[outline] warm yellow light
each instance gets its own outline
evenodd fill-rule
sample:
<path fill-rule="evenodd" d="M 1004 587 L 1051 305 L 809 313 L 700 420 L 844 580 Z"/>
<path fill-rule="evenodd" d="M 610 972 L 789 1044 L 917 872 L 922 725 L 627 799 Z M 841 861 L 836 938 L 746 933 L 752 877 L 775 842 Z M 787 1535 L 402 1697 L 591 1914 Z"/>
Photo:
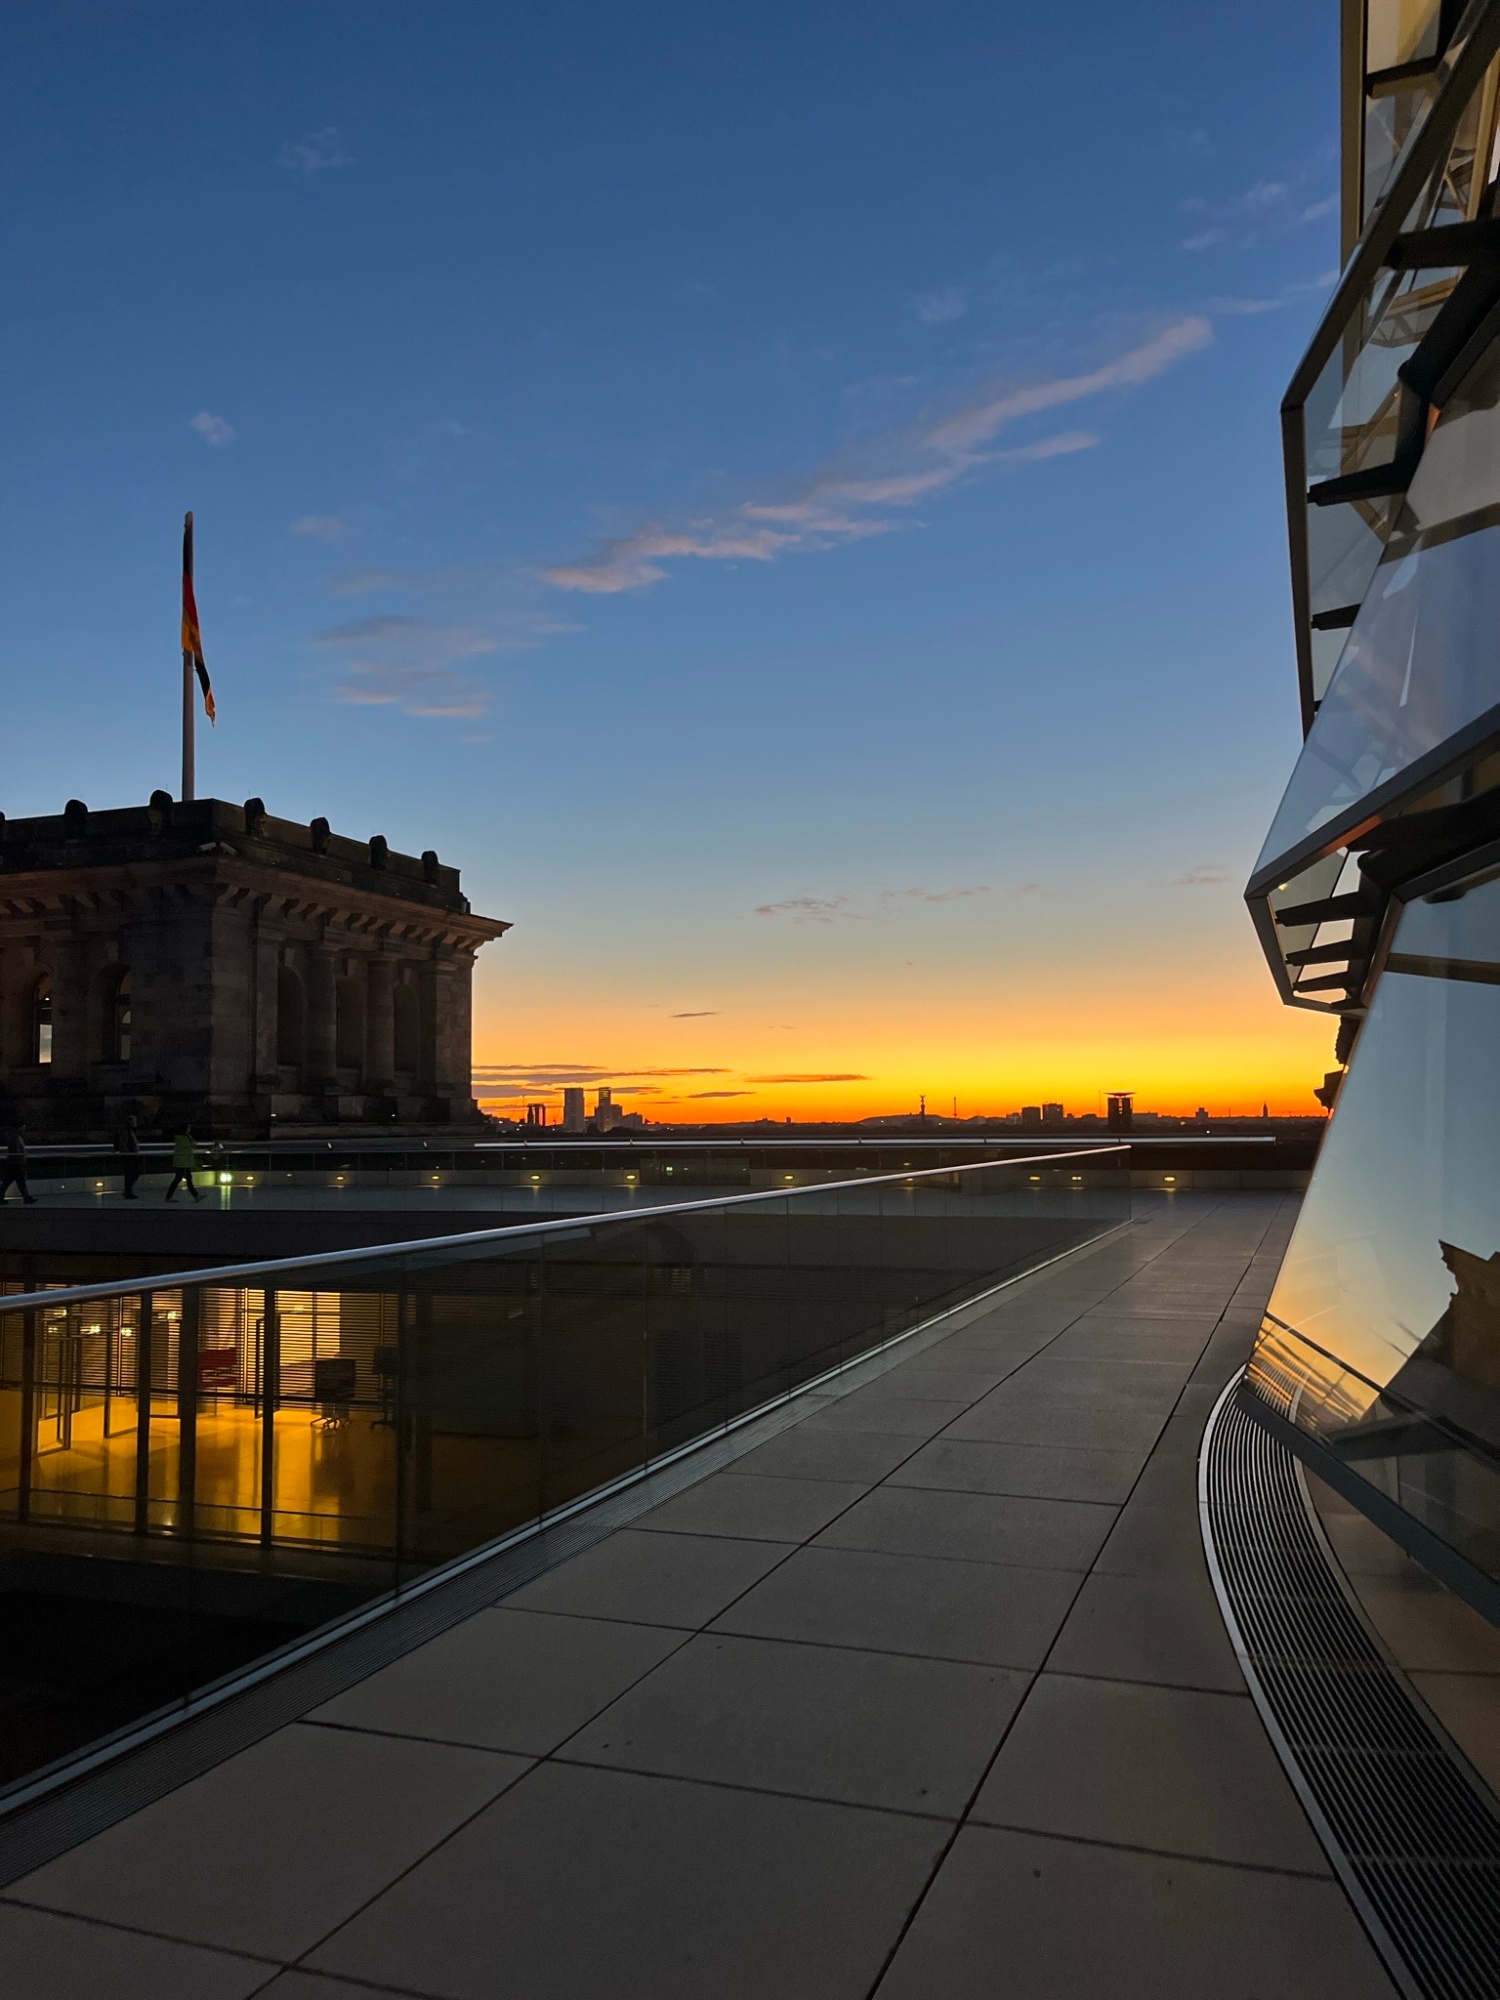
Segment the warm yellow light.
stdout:
<path fill-rule="evenodd" d="M 536 1183 L 540 1181 L 540 1175 L 534 1173 L 529 1177 L 532 1182 Z"/>
<path fill-rule="evenodd" d="M 1164 1185 L 1174 1185 L 1176 1178 L 1174 1175 L 1164 1175 Z"/>
<path fill-rule="evenodd" d="M 96 1189 L 102 1191 L 104 1187 L 104 1183 L 101 1181 L 96 1182 Z"/>
<path fill-rule="evenodd" d="M 1083 1176 L 1076 1174 L 1070 1177 L 1073 1183 L 1081 1183 Z"/>
<path fill-rule="evenodd" d="M 1031 1184 L 1039 1184 L 1041 1177 L 1038 1175 L 1032 1175 L 1029 1177 Z"/>
<path fill-rule="evenodd" d="M 218 1181 L 221 1186 L 225 1186 L 232 1185 L 233 1176 L 231 1172 L 223 1171 L 218 1176 Z"/>

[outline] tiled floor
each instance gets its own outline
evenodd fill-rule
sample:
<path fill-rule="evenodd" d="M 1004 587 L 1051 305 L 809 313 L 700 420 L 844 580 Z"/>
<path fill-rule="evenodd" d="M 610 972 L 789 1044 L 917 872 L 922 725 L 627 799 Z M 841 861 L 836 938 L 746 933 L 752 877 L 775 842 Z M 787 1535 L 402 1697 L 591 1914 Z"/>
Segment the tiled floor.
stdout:
<path fill-rule="evenodd" d="M 12 1886 L 0 1903 L 0 1987 L 10 2000 L 225 1999 L 327 2000 L 379 1992 L 483 2000 L 636 2000 L 928 2000 L 1189 2000 L 1389 2000 L 1393 1991 L 1309 1829 L 1246 1695 L 1212 1595 L 1197 1535 L 1193 1466 L 1208 1405 L 1246 1350 L 1294 1210 L 1278 1196 L 1183 1196 L 1163 1215 L 1012 1290 L 990 1311 L 848 1397 L 812 1404 L 804 1421 L 295 1724 Z"/>

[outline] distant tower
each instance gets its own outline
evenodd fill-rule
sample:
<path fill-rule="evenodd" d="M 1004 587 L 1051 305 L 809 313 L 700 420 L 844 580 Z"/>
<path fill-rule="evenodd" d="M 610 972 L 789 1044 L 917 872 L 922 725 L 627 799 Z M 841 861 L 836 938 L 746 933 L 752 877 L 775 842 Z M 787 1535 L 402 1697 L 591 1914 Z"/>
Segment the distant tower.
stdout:
<path fill-rule="evenodd" d="M 585 1094 L 582 1087 L 571 1086 L 564 1088 L 562 1130 L 569 1134 L 583 1134 L 586 1128 Z"/>
<path fill-rule="evenodd" d="M 1126 1133 L 1133 1129 L 1133 1091 L 1117 1091 L 1109 1094 L 1107 1100 L 1107 1126 L 1110 1131 Z"/>
<path fill-rule="evenodd" d="M 1263 1101 L 1261 1116 L 1263 1120 L 1269 1118 L 1268 1102 Z"/>

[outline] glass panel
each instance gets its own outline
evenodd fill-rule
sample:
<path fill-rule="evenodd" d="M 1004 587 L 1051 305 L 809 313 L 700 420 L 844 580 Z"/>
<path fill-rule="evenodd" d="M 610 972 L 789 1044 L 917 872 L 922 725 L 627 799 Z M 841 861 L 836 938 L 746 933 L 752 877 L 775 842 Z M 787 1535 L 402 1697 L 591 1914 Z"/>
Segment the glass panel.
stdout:
<path fill-rule="evenodd" d="M 688 1207 L 670 1200 L 614 1219 L 484 1232 L 317 1267 L 247 1267 L 241 1282 L 179 1283 L 88 1300 L 57 1286 L 29 1309 L 0 1294 L 0 1502 L 11 1578 L 33 1556 L 44 1579 L 37 1630 L 74 1618 L 64 1678 L 0 1748 L 0 1781 L 192 1690 L 449 1560 L 524 1528 L 759 1410 L 949 1306 L 1128 1219 L 1130 1198 L 1118 1148 L 1030 1173 L 1013 1162 L 924 1171 L 829 1187 L 826 1167 L 775 1165 L 773 1191 Z M 700 1181 L 725 1179 L 721 1159 L 681 1160 Z M 25 1626 L 24 1591 L 11 1590 L 3 1608 Z M 88 1619 L 111 1626 L 103 1650 L 88 1641 Z"/>
<path fill-rule="evenodd" d="M 1253 1356 L 1251 1388 L 1485 1571 L 1500 1576 L 1500 1200 L 1494 1138 L 1500 1119 L 1500 880 L 1490 879 L 1457 901 L 1417 904 L 1405 913 L 1361 1036 Z"/>
<path fill-rule="evenodd" d="M 1436 52 L 1440 9 L 1438 0 L 1368 0 L 1366 12 L 1366 38 L 1365 65 L 1367 72 L 1380 72 L 1433 56 Z"/>
<path fill-rule="evenodd" d="M 1500 618 L 1500 348 L 1492 347 L 1448 405 L 1435 428 L 1272 826 L 1258 866 L 1267 866 L 1306 836 L 1334 819 L 1500 701 L 1500 660 L 1492 640 Z"/>

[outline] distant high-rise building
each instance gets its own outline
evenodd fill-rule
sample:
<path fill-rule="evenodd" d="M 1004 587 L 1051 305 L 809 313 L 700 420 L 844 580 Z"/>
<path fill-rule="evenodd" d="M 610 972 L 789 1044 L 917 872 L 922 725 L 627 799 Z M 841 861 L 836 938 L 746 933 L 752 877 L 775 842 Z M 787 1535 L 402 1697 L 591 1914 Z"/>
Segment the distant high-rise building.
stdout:
<path fill-rule="evenodd" d="M 1133 1092 L 1124 1091 L 1109 1094 L 1107 1101 L 1107 1123 L 1109 1131 L 1130 1132 L 1133 1122 Z"/>
<path fill-rule="evenodd" d="M 1042 1122 L 1042 1107 L 1034 1105 L 1021 1107 L 1020 1120 L 1023 1127 L 1039 1127 Z"/>
<path fill-rule="evenodd" d="M 526 1109 L 525 1122 L 527 1126 L 545 1128 L 547 1124 L 547 1105 L 543 1102 L 528 1103 Z"/>
<path fill-rule="evenodd" d="M 1059 1102 L 1043 1103 L 1041 1107 L 1041 1123 L 1045 1126 L 1063 1126 L 1065 1115 L 1063 1104 Z"/>
<path fill-rule="evenodd" d="M 564 1088 L 562 1130 L 570 1134 L 582 1134 L 586 1128 L 585 1094 L 582 1087 L 569 1086 Z"/>
<path fill-rule="evenodd" d="M 598 1132 L 605 1133 L 615 1130 L 620 1122 L 620 1109 L 613 1103 L 611 1089 L 602 1086 L 597 1092 L 595 1116 L 595 1124 Z"/>

